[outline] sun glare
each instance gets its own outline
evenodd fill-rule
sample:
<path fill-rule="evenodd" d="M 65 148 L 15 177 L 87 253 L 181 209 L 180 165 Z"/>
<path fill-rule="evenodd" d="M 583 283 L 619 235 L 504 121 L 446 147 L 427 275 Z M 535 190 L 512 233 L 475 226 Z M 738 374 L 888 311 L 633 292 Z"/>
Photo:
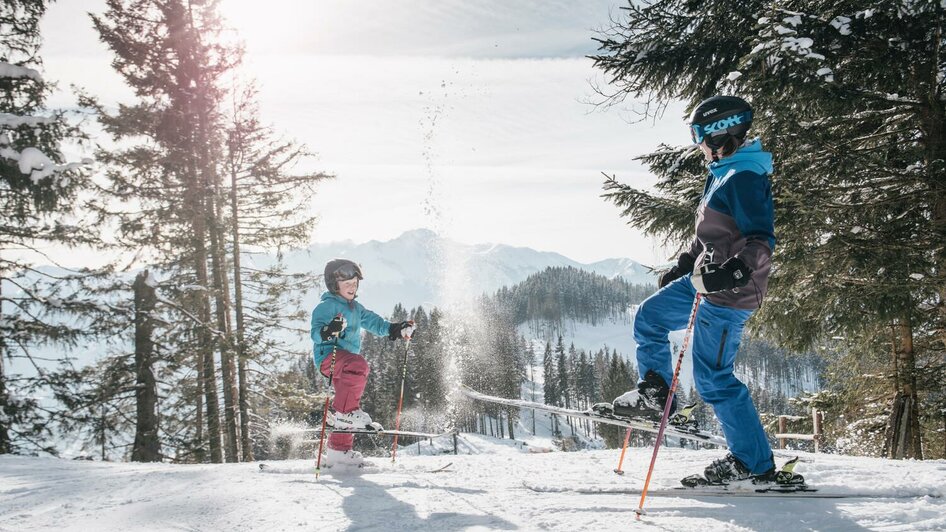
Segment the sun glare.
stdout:
<path fill-rule="evenodd" d="M 262 2 L 255 0 L 220 0 L 219 9 L 227 25 L 235 31 L 236 37 L 243 41 L 251 52 L 264 53 L 292 53 L 305 39 L 304 27 L 314 14 L 314 3 L 289 0 L 269 0 Z"/>

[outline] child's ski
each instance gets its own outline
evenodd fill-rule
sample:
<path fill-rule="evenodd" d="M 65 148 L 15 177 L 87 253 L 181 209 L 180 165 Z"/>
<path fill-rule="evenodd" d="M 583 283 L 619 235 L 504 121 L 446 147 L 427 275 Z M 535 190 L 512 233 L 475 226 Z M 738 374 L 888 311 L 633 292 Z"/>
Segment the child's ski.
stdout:
<path fill-rule="evenodd" d="M 378 431 L 370 429 L 336 429 L 326 428 L 326 434 L 336 433 L 345 434 L 370 435 L 387 436 L 410 436 L 429 439 L 441 437 L 453 434 L 453 431 L 438 433 L 430 433 L 406 431 L 394 430 L 382 430 Z M 322 432 L 318 429 L 312 429 L 305 432 L 314 432 L 317 436 Z"/>
<path fill-rule="evenodd" d="M 659 432 L 659 422 L 651 420 L 628 418 L 604 414 L 589 410 L 581 411 L 526 401 L 518 399 L 511 399 L 486 395 L 478 392 L 461 384 L 460 390 L 466 396 L 476 400 L 543 411 L 574 418 L 585 419 L 597 422 L 626 427 L 653 433 Z M 676 427 L 668 424 L 664 433 L 668 436 L 713 444 L 722 447 L 727 447 L 727 441 L 720 436 L 690 427 Z"/>

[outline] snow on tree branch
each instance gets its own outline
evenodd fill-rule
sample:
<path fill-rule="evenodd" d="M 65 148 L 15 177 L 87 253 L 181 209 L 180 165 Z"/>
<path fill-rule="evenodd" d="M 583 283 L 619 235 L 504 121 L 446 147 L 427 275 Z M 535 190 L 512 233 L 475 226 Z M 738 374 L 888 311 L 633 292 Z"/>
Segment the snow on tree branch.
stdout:
<path fill-rule="evenodd" d="M 30 78 L 38 82 L 43 82 L 42 77 L 37 70 L 30 68 L 13 65 L 5 62 L 0 61 L 0 78 Z"/>

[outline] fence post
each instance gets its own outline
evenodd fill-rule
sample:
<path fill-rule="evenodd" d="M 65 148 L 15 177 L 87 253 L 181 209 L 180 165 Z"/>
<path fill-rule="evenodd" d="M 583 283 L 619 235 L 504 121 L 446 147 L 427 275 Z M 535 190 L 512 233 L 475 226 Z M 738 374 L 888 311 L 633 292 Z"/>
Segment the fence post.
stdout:
<path fill-rule="evenodd" d="M 818 411 L 816 407 L 812 407 L 813 430 L 814 440 L 814 452 L 818 453 L 820 449 L 820 444 L 822 436 L 822 413 Z"/>
<path fill-rule="evenodd" d="M 787 427 L 787 418 L 783 415 L 778 416 L 778 431 L 780 435 L 786 433 Z M 784 449 L 786 442 L 785 438 L 779 438 L 779 449 Z"/>

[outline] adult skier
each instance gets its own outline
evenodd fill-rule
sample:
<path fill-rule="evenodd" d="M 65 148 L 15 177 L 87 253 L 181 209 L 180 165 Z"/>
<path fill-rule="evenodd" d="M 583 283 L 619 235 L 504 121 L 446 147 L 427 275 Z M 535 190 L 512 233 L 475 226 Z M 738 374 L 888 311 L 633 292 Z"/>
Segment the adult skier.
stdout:
<path fill-rule="evenodd" d="M 775 240 L 773 205 L 769 177 L 773 169 L 771 154 L 762 150 L 760 139 L 745 140 L 754 115 L 751 106 L 742 98 L 717 95 L 698 104 L 689 120 L 692 137 L 707 160 L 709 173 L 696 214 L 695 237 L 688 251 L 679 256 L 677 264 L 659 278 L 659 290 L 640 305 L 634 323 L 638 368 L 643 378 L 635 388 L 612 401 L 614 415 L 660 419 L 668 395 L 672 372 L 668 332 L 686 328 L 697 292 L 705 294 L 697 312 L 693 333 L 693 371 L 696 388 L 704 401 L 712 405 L 728 442 L 730 453 L 707 466 L 699 483 L 724 483 L 751 478 L 764 481 L 774 481 L 775 471 L 772 451 L 746 386 L 734 376 L 734 362 L 746 321 L 760 305 L 766 292 Z M 677 405 L 674 397 L 671 414 Z"/>
<path fill-rule="evenodd" d="M 314 343 L 314 358 L 316 367 L 324 377 L 330 378 L 335 392 L 331 410 L 325 424 L 336 429 L 363 429 L 382 430 L 381 425 L 375 422 L 360 407 L 360 401 L 366 385 L 370 366 L 361 354 L 362 329 L 378 336 L 387 336 L 392 340 L 410 338 L 415 329 L 413 320 L 390 323 L 356 301 L 359 282 L 364 278 L 360 265 L 348 259 L 334 259 L 325 264 L 324 277 L 327 290 L 311 314 L 311 336 Z M 328 449 L 323 459 L 326 468 L 336 465 L 359 466 L 364 462 L 362 454 L 352 450 L 354 434 L 334 433 L 328 438 Z"/>

